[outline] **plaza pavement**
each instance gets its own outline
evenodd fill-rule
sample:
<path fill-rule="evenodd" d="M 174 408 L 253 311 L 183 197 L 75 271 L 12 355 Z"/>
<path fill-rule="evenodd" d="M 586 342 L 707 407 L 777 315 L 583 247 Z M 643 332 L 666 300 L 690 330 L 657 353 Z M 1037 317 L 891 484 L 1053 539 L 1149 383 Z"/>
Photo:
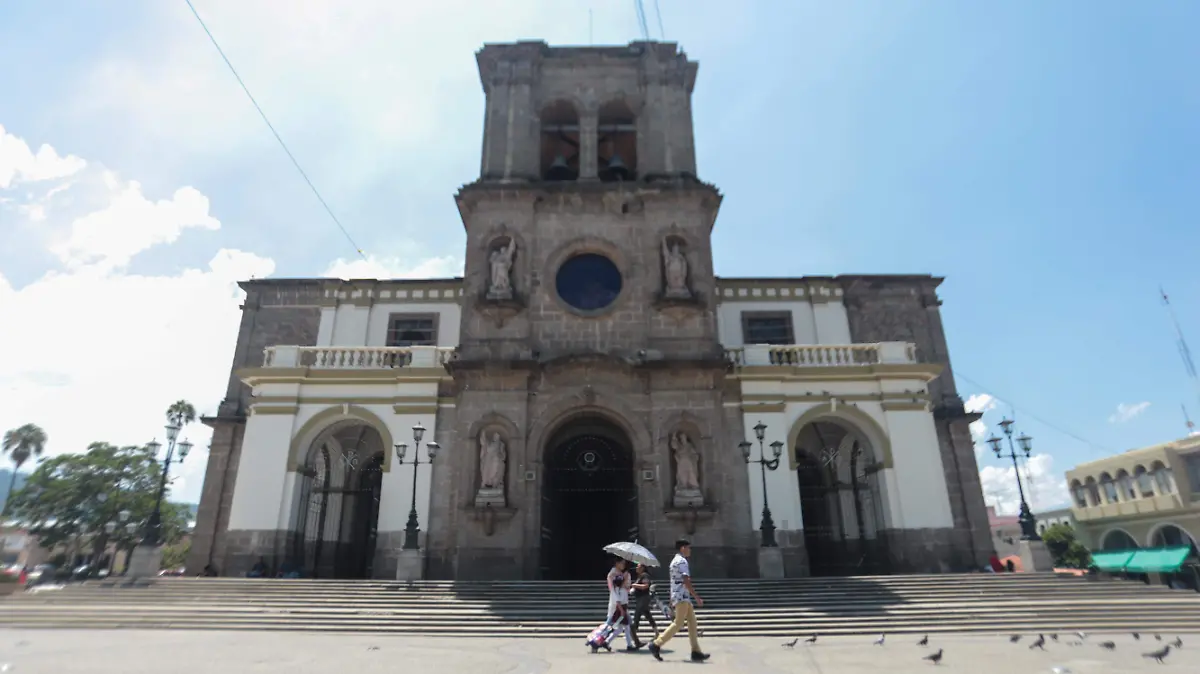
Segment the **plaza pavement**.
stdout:
<path fill-rule="evenodd" d="M 713 658 L 702 666 L 688 662 L 687 637 L 672 640 L 661 664 L 646 652 L 588 654 L 583 635 L 576 640 L 365 636 L 289 632 L 0 630 L 0 672 L 7 674 L 212 674 L 273 673 L 300 674 L 425 672 L 429 674 L 541 674 L 547 672 L 625 674 L 678 671 L 682 668 L 701 667 L 710 674 L 737 673 L 769 674 L 799 672 L 850 674 L 960 671 L 975 674 L 1031 674 L 1063 667 L 1074 674 L 1200 671 L 1200 637 L 1183 634 L 1184 646 L 1161 666 L 1139 655 L 1161 645 L 1148 634 L 1137 642 L 1129 635 L 1090 635 L 1083 646 L 1068 646 L 1066 634 L 1046 645 L 1047 652 L 1030 651 L 1028 637 L 1014 645 L 1004 636 L 932 635 L 930 648 L 921 648 L 912 635 L 892 635 L 884 646 L 873 646 L 874 637 L 823 637 L 814 647 L 799 643 L 792 649 L 783 648 L 776 638 L 714 638 L 701 641 Z M 938 667 L 920 658 L 942 646 L 946 658 Z M 1097 643 L 1111 639 L 1118 645 L 1115 651 L 1102 650 Z M 1176 637 L 1164 634 L 1164 643 Z"/>

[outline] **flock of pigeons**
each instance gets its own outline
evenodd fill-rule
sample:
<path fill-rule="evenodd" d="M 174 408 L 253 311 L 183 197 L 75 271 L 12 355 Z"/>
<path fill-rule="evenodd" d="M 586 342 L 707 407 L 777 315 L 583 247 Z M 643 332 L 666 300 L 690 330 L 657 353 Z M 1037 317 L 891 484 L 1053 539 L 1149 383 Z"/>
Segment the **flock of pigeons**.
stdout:
<path fill-rule="evenodd" d="M 1153 651 L 1141 655 L 1162 664 L 1173 648 L 1177 650 L 1182 648 L 1182 639 L 1177 636 L 1174 640 Z M 1029 645 L 1029 650 L 1038 649 L 1044 651 L 1047 640 L 1045 634 L 1038 634 L 1037 638 Z M 945 651 L 940 648 L 935 652 L 925 656 L 923 660 L 929 661 L 936 665 L 941 663 Z M 1071 646 L 1082 646 L 1089 635 L 1083 632 L 1075 632 L 1076 639 L 1067 643 Z M 1109 640 L 1098 643 L 1098 646 L 1107 650 L 1115 650 L 1117 644 L 1113 641 Z M 784 648 L 792 649 L 801 641 L 798 637 L 782 644 Z M 872 644 L 876 646 L 884 646 L 887 635 L 882 633 Z M 927 647 L 929 643 L 929 637 L 927 633 L 920 640 L 916 642 L 918 646 Z M 818 635 L 814 634 L 803 640 L 805 644 L 815 644 L 818 640 Z M 1020 634 L 1009 637 L 1009 643 L 1018 643 L 1023 638 Z M 1050 641 L 1059 642 L 1059 634 L 1049 634 Z M 1136 640 L 1141 641 L 1141 635 L 1134 631 L 1131 636 Z M 1163 637 L 1156 633 L 1153 638 L 1158 642 L 1163 642 Z"/>

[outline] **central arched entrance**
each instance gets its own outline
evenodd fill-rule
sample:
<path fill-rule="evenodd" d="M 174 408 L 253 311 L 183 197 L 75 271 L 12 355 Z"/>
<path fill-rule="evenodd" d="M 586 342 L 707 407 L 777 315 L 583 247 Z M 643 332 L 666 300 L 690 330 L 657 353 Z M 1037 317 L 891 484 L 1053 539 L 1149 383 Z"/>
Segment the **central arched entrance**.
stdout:
<path fill-rule="evenodd" d="M 619 540 L 635 540 L 638 536 L 638 508 L 633 466 L 633 451 L 627 435 L 614 424 L 599 416 L 587 416 L 570 420 L 551 436 L 545 450 L 541 519 L 542 523 L 540 567 L 543 580 L 602 579 L 610 564 L 601 549 L 606 545 Z"/>

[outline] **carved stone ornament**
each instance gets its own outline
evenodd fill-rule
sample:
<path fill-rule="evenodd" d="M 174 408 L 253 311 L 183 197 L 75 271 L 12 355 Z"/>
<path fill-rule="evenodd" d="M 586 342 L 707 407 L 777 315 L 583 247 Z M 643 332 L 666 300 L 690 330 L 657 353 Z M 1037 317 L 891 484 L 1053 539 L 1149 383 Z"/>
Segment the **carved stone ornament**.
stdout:
<path fill-rule="evenodd" d="M 514 297 L 512 281 L 512 273 L 514 260 L 516 252 L 516 243 L 515 239 L 510 238 L 507 244 L 492 250 L 489 256 L 489 277 L 486 298 L 490 300 L 510 300 Z"/>
<path fill-rule="evenodd" d="M 483 430 L 479 438 L 479 460 L 481 480 L 475 501 L 477 507 L 494 507 L 505 508 L 506 502 L 504 490 L 507 458 L 507 445 L 498 432 Z"/>
<path fill-rule="evenodd" d="M 677 242 L 673 243 L 666 238 L 661 241 L 664 276 L 664 288 L 663 297 L 667 299 L 688 299 L 692 297 L 692 293 L 688 286 L 688 262 L 683 252 L 681 244 Z"/>
<path fill-rule="evenodd" d="M 703 497 L 700 488 L 699 468 L 700 456 L 699 452 L 688 435 L 680 430 L 670 435 L 669 446 L 675 461 L 675 483 L 673 495 L 673 502 L 676 507 L 698 507 L 703 505 Z"/>

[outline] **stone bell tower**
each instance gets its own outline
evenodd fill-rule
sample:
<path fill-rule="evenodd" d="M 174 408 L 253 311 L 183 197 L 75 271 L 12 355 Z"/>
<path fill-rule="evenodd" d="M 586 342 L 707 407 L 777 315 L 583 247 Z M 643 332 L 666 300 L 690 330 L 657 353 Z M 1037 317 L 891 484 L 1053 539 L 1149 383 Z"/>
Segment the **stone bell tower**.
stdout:
<path fill-rule="evenodd" d="M 443 508 L 452 525 L 430 533 L 430 570 L 433 577 L 548 578 L 574 574 L 566 560 L 595 554 L 601 544 L 633 537 L 666 552 L 677 535 L 691 535 L 709 549 L 716 574 L 739 575 L 754 566 L 746 504 L 745 468 L 733 449 L 741 437 L 741 420 L 722 405 L 725 363 L 718 339 L 710 235 L 722 197 L 697 178 L 690 98 L 698 69 L 675 44 L 638 42 L 622 47 L 551 47 L 540 41 L 485 46 L 476 56 L 486 101 L 481 176 L 455 196 L 467 234 L 460 346 L 454 363 L 455 419 L 444 437 L 457 449 L 435 478 L 435 508 Z M 591 509 L 607 512 L 613 522 L 594 535 L 562 513 L 575 512 L 586 519 Z"/>

